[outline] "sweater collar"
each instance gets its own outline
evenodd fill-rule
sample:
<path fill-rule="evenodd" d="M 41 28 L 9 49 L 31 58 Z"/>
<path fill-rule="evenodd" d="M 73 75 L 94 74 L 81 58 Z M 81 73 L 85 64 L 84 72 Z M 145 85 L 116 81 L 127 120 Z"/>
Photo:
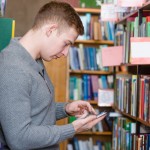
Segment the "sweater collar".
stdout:
<path fill-rule="evenodd" d="M 33 69 L 41 74 L 43 74 L 44 66 L 42 59 L 40 59 L 34 60 L 27 50 L 19 43 L 19 38 L 13 38 L 10 43 L 11 44 L 15 46 L 15 49 L 12 50 L 14 51 L 16 56 L 21 58 L 22 61 L 24 61 L 33 67 Z"/>

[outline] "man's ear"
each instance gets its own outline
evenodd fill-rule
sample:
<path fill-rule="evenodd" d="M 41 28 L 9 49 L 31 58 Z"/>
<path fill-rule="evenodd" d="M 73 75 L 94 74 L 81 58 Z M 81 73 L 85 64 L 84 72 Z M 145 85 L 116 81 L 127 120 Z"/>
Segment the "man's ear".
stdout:
<path fill-rule="evenodd" d="M 46 30 L 46 36 L 48 37 L 53 33 L 51 32 L 57 31 L 55 30 L 59 27 L 58 26 L 57 24 L 51 24 L 47 26 L 45 32 Z"/>

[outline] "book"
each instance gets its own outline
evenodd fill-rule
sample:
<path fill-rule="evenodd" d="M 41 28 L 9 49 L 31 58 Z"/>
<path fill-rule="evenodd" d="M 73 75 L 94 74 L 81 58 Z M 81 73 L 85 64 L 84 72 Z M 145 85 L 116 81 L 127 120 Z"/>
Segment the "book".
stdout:
<path fill-rule="evenodd" d="M 131 47 L 130 62 L 132 64 L 149 64 L 150 62 L 150 53 L 149 49 L 150 45 L 150 38 L 148 37 L 131 37 Z M 141 48 L 142 46 L 142 50 Z"/>
<path fill-rule="evenodd" d="M 73 150 L 73 148 L 72 144 L 68 144 L 67 147 L 68 150 Z"/>
<path fill-rule="evenodd" d="M 98 92 L 98 106 L 112 106 L 114 102 L 114 90 L 112 89 L 99 89 Z"/>
<path fill-rule="evenodd" d="M 94 100 L 98 100 L 98 88 L 99 90 L 98 76 L 96 75 L 91 75 L 91 79 L 92 91 L 94 99 Z"/>
<path fill-rule="evenodd" d="M 84 48 L 83 44 L 79 44 L 79 47 L 77 48 L 79 59 L 79 63 L 81 71 L 82 69 L 83 71 L 85 67 L 85 63 L 84 52 Z"/>
<path fill-rule="evenodd" d="M 100 4 L 99 6 L 96 0 L 80 0 L 80 7 L 85 8 L 100 8 Z"/>
<path fill-rule="evenodd" d="M 82 76 L 83 84 L 83 100 L 88 100 L 88 76 L 90 75 L 85 74 Z"/>

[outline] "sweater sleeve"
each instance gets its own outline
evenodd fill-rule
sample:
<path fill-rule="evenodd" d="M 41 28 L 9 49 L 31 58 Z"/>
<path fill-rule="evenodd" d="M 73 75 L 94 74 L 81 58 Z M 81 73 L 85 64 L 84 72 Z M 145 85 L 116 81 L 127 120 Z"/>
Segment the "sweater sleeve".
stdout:
<path fill-rule="evenodd" d="M 66 112 L 65 109 L 66 104 L 69 104 L 66 102 L 67 103 L 63 103 L 59 102 L 61 103 L 56 103 L 56 118 L 57 120 L 62 119 L 69 116 Z"/>
<path fill-rule="evenodd" d="M 24 72 L 19 70 L 15 70 L 10 68 L 8 72 L 8 69 L 5 73 L 0 72 L 0 118 L 1 124 L 7 144 L 12 149 L 18 150 L 33 149 L 41 148 L 50 146 L 58 143 L 69 138 L 73 137 L 73 136 L 75 132 L 72 124 L 62 125 L 63 126 L 51 125 L 37 125 L 32 123 L 31 112 L 31 104 L 30 97 L 29 93 L 31 89 L 31 82 L 28 81 L 30 80 L 29 75 L 28 75 Z"/>

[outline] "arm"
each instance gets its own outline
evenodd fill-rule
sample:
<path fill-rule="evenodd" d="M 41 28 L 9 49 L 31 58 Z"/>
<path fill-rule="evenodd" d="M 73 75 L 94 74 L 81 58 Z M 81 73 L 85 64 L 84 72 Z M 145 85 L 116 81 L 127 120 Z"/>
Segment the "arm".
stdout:
<path fill-rule="evenodd" d="M 1 72 L 0 75 L 0 99 L 1 97 L 0 106 L 0 119 L 2 128 L 8 145 L 10 147 L 13 149 L 32 149 L 46 147 L 56 144 L 68 138 L 71 138 L 74 134 L 75 133 L 73 125 L 71 124 L 61 126 L 51 125 L 53 126 L 43 125 L 37 125 L 32 123 L 31 114 L 31 108 L 30 95 L 31 85 L 30 79 L 25 72 L 18 70 L 13 71 L 14 69 L 10 68 L 9 67 L 9 71 L 6 72 L 8 73 Z"/>
<path fill-rule="evenodd" d="M 90 129 L 103 119 L 106 115 L 106 114 L 102 116 L 97 118 L 96 113 L 94 109 L 90 104 L 89 102 L 78 100 L 80 101 L 74 101 L 70 103 L 67 104 L 65 108 L 65 109 L 67 113 L 67 114 L 77 117 L 78 119 L 73 122 L 72 123 L 74 127 L 75 131 L 75 133 L 78 133 L 89 130 Z M 88 115 L 89 114 L 91 115 Z"/>
<path fill-rule="evenodd" d="M 86 110 L 91 113 L 93 114 L 97 114 L 96 113 L 94 109 L 90 104 L 89 102 L 79 100 L 77 101 L 73 101 L 69 103 L 56 103 L 56 116 L 57 120 L 64 118 L 70 116 L 68 115 L 72 116 L 81 117 L 79 116 L 83 115 L 83 111 Z"/>

